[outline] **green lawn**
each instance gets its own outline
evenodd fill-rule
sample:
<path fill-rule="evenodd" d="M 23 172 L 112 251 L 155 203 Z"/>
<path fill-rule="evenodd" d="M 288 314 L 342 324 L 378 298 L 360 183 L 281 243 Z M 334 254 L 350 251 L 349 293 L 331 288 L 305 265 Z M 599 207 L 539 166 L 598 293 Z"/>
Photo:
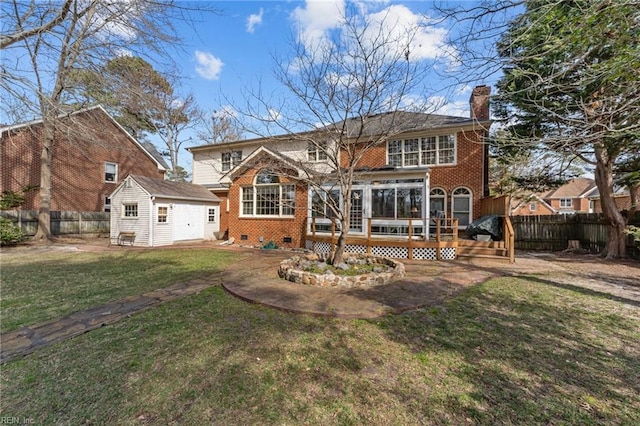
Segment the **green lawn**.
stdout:
<path fill-rule="evenodd" d="M 350 321 L 289 314 L 242 302 L 225 293 L 219 286 L 150 310 L 35 353 L 2 366 L 1 416 L 30 417 L 36 424 L 244 424 L 323 424 L 389 425 L 434 424 L 467 425 L 526 424 L 625 425 L 640 424 L 640 307 L 625 300 L 613 300 L 583 290 L 559 287 L 539 276 L 495 279 L 466 291 L 442 306 L 371 321 Z"/>
<path fill-rule="evenodd" d="M 222 271 L 229 263 L 238 259 L 239 254 L 208 249 L 162 249 L 164 250 L 93 253 L 65 253 L 57 252 L 35 255 L 20 253 L 5 253 L 0 260 L 2 282 L 0 312 L 0 329 L 2 333 L 24 326 L 44 321 L 125 297 L 139 294 L 197 277 L 211 275 Z"/>

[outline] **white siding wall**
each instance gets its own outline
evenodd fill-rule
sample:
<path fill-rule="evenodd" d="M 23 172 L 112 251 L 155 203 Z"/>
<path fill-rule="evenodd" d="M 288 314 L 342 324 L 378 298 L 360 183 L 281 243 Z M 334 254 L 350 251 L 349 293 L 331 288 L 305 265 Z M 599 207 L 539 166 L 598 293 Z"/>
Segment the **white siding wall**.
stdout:
<path fill-rule="evenodd" d="M 111 241 L 115 243 L 120 232 L 135 232 L 136 234 L 134 245 L 139 246 L 149 246 L 149 226 L 149 196 L 135 181 L 131 180 L 131 186 L 127 187 L 123 185 L 114 197 L 112 197 L 111 220 Z M 126 203 L 137 203 L 138 207 L 138 218 L 124 218 L 123 205 Z"/>
<path fill-rule="evenodd" d="M 239 147 L 228 146 L 222 147 L 213 147 L 206 151 L 200 151 L 193 153 L 193 183 L 202 185 L 219 183 L 223 175 L 227 173 L 222 171 L 222 152 L 227 152 L 241 150 L 243 160 L 262 145 L 262 143 L 257 143 L 259 144 Z M 297 162 L 307 162 L 307 144 L 302 141 L 280 141 L 264 145 L 267 148 L 290 158 Z M 326 173 L 330 169 L 326 163 L 321 162 L 316 165 L 317 171 Z"/>
<path fill-rule="evenodd" d="M 156 246 L 170 245 L 173 243 L 172 232 L 174 221 L 174 216 L 170 200 L 164 200 L 156 199 L 153 205 L 152 220 L 152 225 L 154 234 L 153 245 Z M 158 223 L 158 207 L 167 207 L 167 223 Z"/>

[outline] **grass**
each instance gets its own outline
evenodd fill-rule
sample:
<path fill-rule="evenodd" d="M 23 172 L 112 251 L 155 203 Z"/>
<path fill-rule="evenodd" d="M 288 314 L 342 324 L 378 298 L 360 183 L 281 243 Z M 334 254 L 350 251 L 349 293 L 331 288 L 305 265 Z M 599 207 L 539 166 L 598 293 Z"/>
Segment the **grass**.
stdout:
<path fill-rule="evenodd" d="M 36 424 L 280 424 L 398 425 L 417 424 L 455 425 L 536 424 L 640 424 L 640 309 L 631 302 L 606 298 L 580 289 L 559 286 L 541 276 L 495 279 L 467 290 L 441 306 L 371 321 L 350 321 L 289 314 L 238 301 L 218 287 L 149 310 L 118 323 L 44 349 L 2 366 L 1 415 L 31 418 Z"/>
<path fill-rule="evenodd" d="M 140 294 L 193 278 L 207 276 L 220 272 L 239 255 L 230 252 L 216 251 L 208 249 L 165 250 L 137 251 L 97 254 L 93 253 L 65 253 L 55 252 L 33 256 L 21 254 L 3 254 L 1 273 L 2 281 L 0 323 L 0 329 L 3 333 L 23 326 L 40 322 L 132 295 Z"/>

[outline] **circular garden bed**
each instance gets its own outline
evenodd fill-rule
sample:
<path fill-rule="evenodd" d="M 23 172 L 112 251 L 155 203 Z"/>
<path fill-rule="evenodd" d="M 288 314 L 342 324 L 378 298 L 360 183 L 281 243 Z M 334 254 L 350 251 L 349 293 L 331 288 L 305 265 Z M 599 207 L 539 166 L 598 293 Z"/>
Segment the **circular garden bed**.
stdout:
<path fill-rule="evenodd" d="M 404 265 L 400 262 L 388 258 L 362 254 L 344 255 L 344 263 L 336 265 L 329 265 L 324 258 L 316 254 L 310 254 L 303 256 L 295 256 L 281 262 L 278 272 L 280 277 L 291 282 L 320 287 L 333 287 L 350 288 L 376 286 L 390 283 L 403 277 L 405 273 Z"/>

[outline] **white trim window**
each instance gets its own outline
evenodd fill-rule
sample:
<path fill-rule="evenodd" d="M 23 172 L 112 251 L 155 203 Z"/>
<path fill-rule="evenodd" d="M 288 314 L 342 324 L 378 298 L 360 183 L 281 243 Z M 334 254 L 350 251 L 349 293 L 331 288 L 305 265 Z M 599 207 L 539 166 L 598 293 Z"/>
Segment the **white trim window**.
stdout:
<path fill-rule="evenodd" d="M 570 198 L 564 198 L 566 199 L 561 199 L 559 200 L 559 204 L 560 208 L 567 209 L 572 209 L 573 207 L 573 200 Z"/>
<path fill-rule="evenodd" d="M 392 186 L 387 187 L 371 187 L 371 215 L 372 219 L 384 219 L 393 220 L 397 219 L 422 218 L 423 190 L 421 186 L 412 187 Z"/>
<path fill-rule="evenodd" d="M 117 163 L 107 162 L 105 162 L 105 170 L 104 181 L 106 182 L 113 183 L 117 183 L 118 173 L 118 167 Z"/>
<path fill-rule="evenodd" d="M 468 188 L 462 187 L 458 187 L 452 193 L 451 201 L 452 213 L 452 218 L 457 218 L 459 227 L 464 228 L 471 223 L 472 213 L 472 193 Z"/>
<path fill-rule="evenodd" d="M 456 138 L 455 134 L 444 135 L 388 141 L 387 146 L 387 164 L 397 167 L 409 167 L 443 165 L 454 165 L 456 162 Z"/>
<path fill-rule="evenodd" d="M 240 196 L 241 204 L 241 216 L 274 217 L 293 217 L 295 209 L 295 185 L 289 184 L 281 183 L 278 176 L 267 171 L 262 171 L 256 175 L 253 186 L 242 187 Z"/>
<path fill-rule="evenodd" d="M 222 171 L 226 171 L 230 170 L 232 166 L 235 167 L 242 162 L 242 150 L 236 150 L 238 151 L 224 152 L 221 155 Z"/>
<path fill-rule="evenodd" d="M 307 157 L 308 161 L 313 162 L 317 162 L 326 161 L 328 157 L 327 154 L 327 146 L 326 142 L 309 142 L 307 148 Z"/>
<path fill-rule="evenodd" d="M 207 212 L 208 223 L 216 223 L 216 209 L 214 208 L 209 208 L 208 207 Z"/>
<path fill-rule="evenodd" d="M 441 188 L 435 187 L 430 190 L 429 204 L 429 214 L 430 218 L 441 218 L 446 217 L 447 209 L 446 196 L 446 192 Z"/>
<path fill-rule="evenodd" d="M 532 200 L 529 204 L 529 210 L 533 212 L 534 211 L 536 211 L 537 207 L 537 202 L 533 201 Z"/>
<path fill-rule="evenodd" d="M 111 212 L 111 199 L 109 196 L 105 196 L 104 199 L 104 212 Z"/>
<path fill-rule="evenodd" d="M 137 218 L 138 216 L 138 203 L 123 203 L 122 206 L 122 217 L 125 218 Z"/>
<path fill-rule="evenodd" d="M 157 206 L 157 223 L 167 223 L 168 221 L 168 206 Z"/>

